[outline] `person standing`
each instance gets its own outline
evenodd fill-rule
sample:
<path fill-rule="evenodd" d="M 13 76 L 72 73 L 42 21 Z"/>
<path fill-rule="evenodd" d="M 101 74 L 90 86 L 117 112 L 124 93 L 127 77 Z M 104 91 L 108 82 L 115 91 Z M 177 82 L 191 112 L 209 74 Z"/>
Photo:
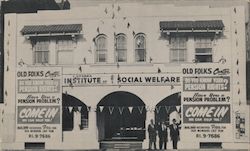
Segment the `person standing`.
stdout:
<path fill-rule="evenodd" d="M 177 149 L 177 145 L 179 138 L 179 128 L 178 124 L 177 124 L 175 119 L 171 120 L 173 121 L 173 125 L 172 123 L 169 128 L 170 128 L 170 134 L 173 144 L 173 149 Z"/>
<path fill-rule="evenodd" d="M 163 149 L 163 145 L 165 150 L 167 149 L 167 147 L 168 135 L 167 128 L 166 124 L 162 121 L 158 128 L 159 143 L 159 149 Z"/>
<path fill-rule="evenodd" d="M 154 123 L 153 119 L 151 119 L 150 124 L 148 126 L 149 142 L 149 150 L 153 149 L 152 148 L 152 143 L 154 145 L 154 149 L 156 149 L 156 135 L 157 135 L 156 131 L 156 127 Z"/>

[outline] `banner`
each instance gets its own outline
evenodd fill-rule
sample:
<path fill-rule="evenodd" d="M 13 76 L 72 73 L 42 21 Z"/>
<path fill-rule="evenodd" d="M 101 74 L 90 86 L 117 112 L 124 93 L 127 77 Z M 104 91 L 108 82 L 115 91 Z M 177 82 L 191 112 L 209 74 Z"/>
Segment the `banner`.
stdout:
<path fill-rule="evenodd" d="M 87 74 L 71 74 L 63 75 L 63 86 L 74 87 L 95 86 L 112 86 L 116 85 L 121 86 L 158 86 L 156 85 L 163 86 L 171 86 L 176 85 L 180 86 L 181 84 L 180 80 L 180 76 L 181 75 L 168 73 L 169 74 L 163 73 L 154 73 L 150 74 L 146 73 L 134 74 L 128 74 L 124 73 L 120 74 L 113 74 L 109 73 L 103 74 L 85 73 Z"/>

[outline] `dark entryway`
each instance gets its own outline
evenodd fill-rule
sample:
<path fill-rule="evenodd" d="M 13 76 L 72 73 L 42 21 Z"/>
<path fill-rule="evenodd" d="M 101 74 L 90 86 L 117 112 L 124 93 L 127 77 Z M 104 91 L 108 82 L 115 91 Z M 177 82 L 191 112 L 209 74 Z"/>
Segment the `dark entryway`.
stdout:
<path fill-rule="evenodd" d="M 85 104 L 80 100 L 75 97 L 72 96 L 68 94 L 62 94 L 62 110 L 63 108 L 62 117 L 62 130 L 65 131 L 72 131 L 74 127 L 74 112 L 80 112 L 81 116 L 81 123 L 77 126 L 79 126 L 79 129 L 83 129 L 88 127 L 88 108 L 86 104 Z"/>
<path fill-rule="evenodd" d="M 180 93 L 176 93 L 169 96 L 160 101 L 156 106 L 155 113 L 155 121 L 156 123 L 165 122 L 168 126 L 170 123 L 170 114 L 175 111 L 180 113 L 181 112 L 179 108 L 177 108 L 181 106 L 181 93 L 179 92 Z"/>
<path fill-rule="evenodd" d="M 142 141 L 145 137 L 145 126 L 146 114 L 145 105 L 143 101 L 137 96 L 131 93 L 122 91 L 118 91 L 107 95 L 98 103 L 97 108 L 97 122 L 99 137 L 99 141 Z"/>

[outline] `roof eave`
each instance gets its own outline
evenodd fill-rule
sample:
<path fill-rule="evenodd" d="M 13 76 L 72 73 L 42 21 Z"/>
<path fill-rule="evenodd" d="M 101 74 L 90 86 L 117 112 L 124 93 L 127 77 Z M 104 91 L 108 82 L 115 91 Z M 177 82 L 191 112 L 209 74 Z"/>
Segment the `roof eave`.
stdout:
<path fill-rule="evenodd" d="M 71 36 L 82 35 L 82 32 L 73 32 L 71 33 L 38 33 L 40 34 L 36 33 L 28 34 L 23 33 L 24 36 L 27 37 L 41 37 L 56 36 Z"/>

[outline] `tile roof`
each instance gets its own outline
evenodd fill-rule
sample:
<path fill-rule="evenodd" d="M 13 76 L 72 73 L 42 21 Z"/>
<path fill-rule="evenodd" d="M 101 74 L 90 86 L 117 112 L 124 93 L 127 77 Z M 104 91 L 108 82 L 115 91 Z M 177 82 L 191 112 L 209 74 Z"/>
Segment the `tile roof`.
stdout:
<path fill-rule="evenodd" d="M 163 30 L 193 30 L 208 30 L 206 29 L 213 30 L 222 30 L 224 28 L 224 24 L 223 24 L 222 20 L 201 20 L 197 21 L 161 21 L 160 24 L 160 29 Z"/>
<path fill-rule="evenodd" d="M 38 25 L 24 26 L 22 30 L 21 29 L 21 33 L 24 35 L 31 34 L 40 34 L 57 33 L 78 33 L 82 31 L 82 24 L 59 24 L 57 25 Z"/>

